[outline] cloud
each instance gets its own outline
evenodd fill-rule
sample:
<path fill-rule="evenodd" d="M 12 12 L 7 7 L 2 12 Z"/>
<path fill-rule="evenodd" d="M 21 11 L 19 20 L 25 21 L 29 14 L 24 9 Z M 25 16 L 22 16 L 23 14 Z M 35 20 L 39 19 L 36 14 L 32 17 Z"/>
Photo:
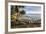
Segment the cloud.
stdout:
<path fill-rule="evenodd" d="M 36 11 L 34 12 L 38 11 L 41 11 L 41 6 L 25 6 L 24 10 L 27 11 Z"/>

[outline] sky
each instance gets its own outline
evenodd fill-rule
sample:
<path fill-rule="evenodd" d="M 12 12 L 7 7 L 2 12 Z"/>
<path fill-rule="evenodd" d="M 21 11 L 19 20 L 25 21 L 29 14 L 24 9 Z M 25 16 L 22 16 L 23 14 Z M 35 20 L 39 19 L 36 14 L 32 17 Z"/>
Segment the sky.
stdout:
<path fill-rule="evenodd" d="M 41 17 L 41 6 L 25 6 L 24 10 L 25 10 L 26 13 L 25 16 L 29 16 L 34 20 L 40 19 Z"/>
<path fill-rule="evenodd" d="M 25 6 L 24 10 L 26 11 L 26 14 L 40 14 L 41 12 L 41 6 Z"/>

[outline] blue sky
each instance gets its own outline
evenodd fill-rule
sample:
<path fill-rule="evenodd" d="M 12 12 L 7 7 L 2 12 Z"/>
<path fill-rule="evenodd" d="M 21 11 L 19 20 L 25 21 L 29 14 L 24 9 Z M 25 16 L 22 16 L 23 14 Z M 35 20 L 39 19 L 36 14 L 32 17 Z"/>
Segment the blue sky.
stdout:
<path fill-rule="evenodd" d="M 33 18 L 33 20 L 41 19 L 41 6 L 25 6 L 24 10 L 26 11 L 25 17 L 26 16 L 31 16 L 29 17 Z"/>
<path fill-rule="evenodd" d="M 24 10 L 26 11 L 26 14 L 35 13 L 41 13 L 41 6 L 25 6 Z"/>

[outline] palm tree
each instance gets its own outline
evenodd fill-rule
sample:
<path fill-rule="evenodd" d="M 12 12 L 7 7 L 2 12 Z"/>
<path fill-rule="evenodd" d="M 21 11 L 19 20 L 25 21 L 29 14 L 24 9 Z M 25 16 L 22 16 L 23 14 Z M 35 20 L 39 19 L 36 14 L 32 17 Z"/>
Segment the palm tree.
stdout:
<path fill-rule="evenodd" d="M 24 9 L 23 8 L 25 7 L 23 6 L 19 6 L 15 5 L 17 6 L 11 6 L 11 20 L 13 20 L 14 24 L 14 28 L 15 26 L 15 21 L 17 24 L 18 20 L 18 19 L 20 16 L 21 14 L 21 16 L 25 14 L 25 11 L 24 10 L 19 11 L 20 8 Z"/>
<path fill-rule="evenodd" d="M 23 10 L 19 12 L 21 13 L 20 14 L 24 15 L 25 13 L 25 11 Z"/>

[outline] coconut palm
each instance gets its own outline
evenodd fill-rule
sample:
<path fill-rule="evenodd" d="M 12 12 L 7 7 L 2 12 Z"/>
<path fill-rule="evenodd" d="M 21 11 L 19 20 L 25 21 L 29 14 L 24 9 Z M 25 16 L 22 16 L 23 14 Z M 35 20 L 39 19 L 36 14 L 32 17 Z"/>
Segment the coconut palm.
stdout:
<path fill-rule="evenodd" d="M 21 16 L 25 14 L 25 11 L 23 10 L 19 11 L 20 7 L 22 9 L 25 7 L 23 6 L 11 6 L 11 19 L 14 24 L 14 28 L 15 26 L 15 24 L 19 24 L 18 20 L 19 22 L 18 18 L 20 17 L 21 14 Z"/>

